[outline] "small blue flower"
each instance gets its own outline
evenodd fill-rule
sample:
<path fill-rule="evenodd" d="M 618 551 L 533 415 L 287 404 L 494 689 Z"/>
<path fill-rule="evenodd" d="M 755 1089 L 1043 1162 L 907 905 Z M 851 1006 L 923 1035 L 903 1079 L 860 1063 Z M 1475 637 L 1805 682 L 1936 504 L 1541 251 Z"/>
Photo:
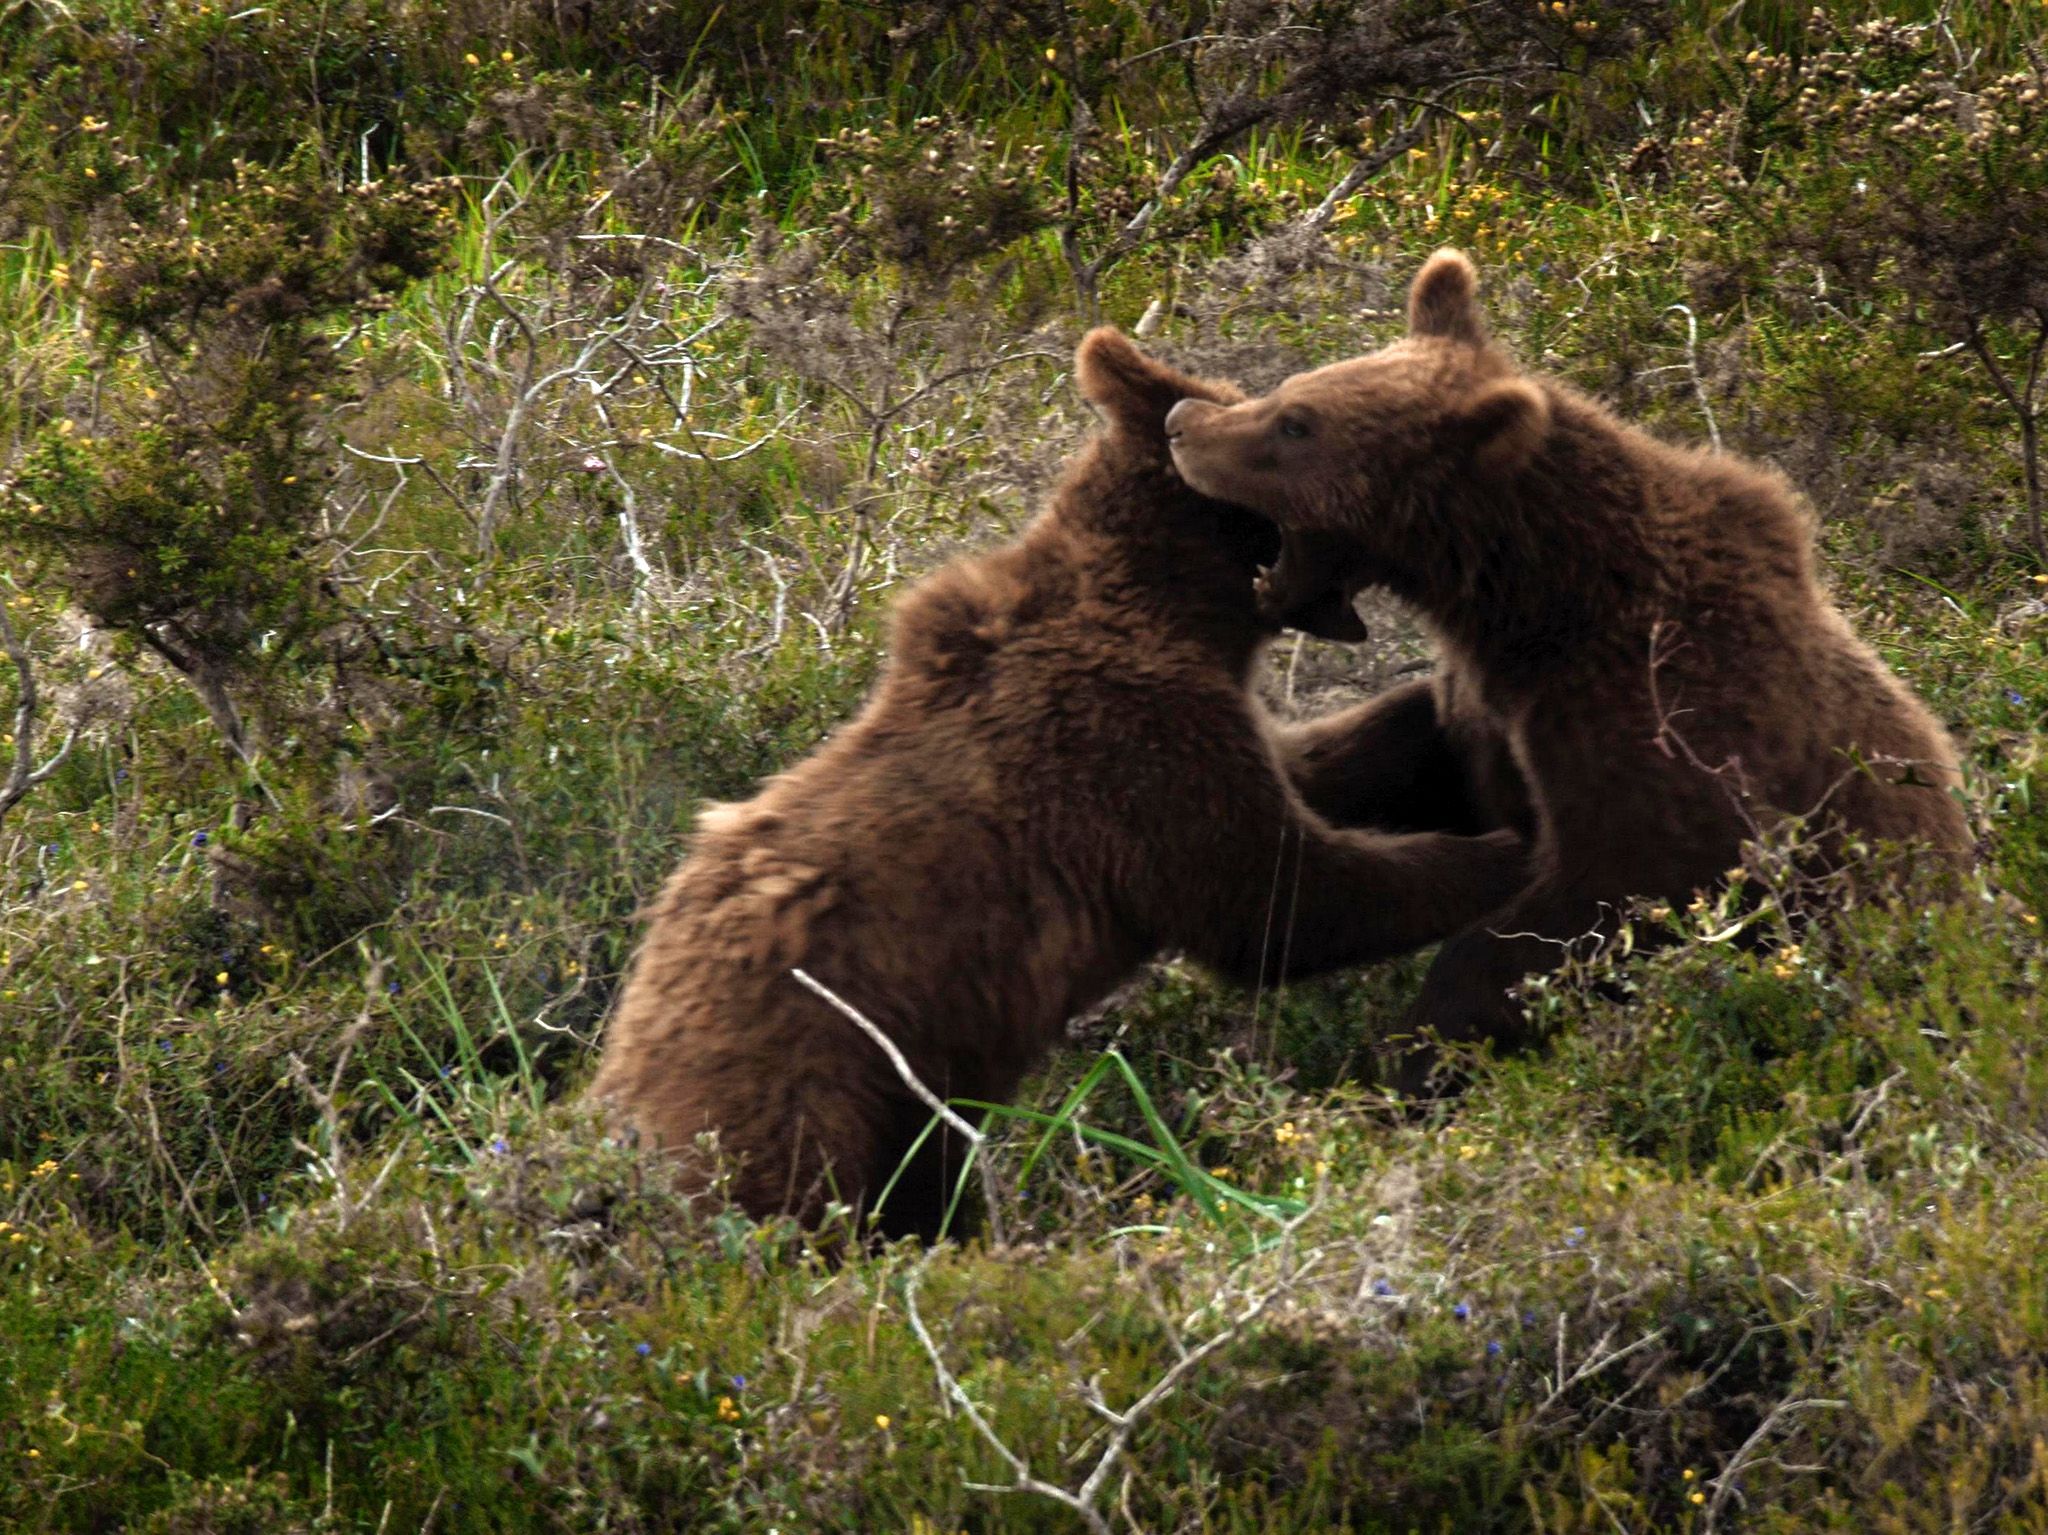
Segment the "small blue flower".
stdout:
<path fill-rule="evenodd" d="M 2023 695 L 2015 689 L 2006 689 L 2005 696 L 2010 703 L 2016 707 L 2024 706 L 2025 700 Z"/>
<path fill-rule="evenodd" d="M 738 1390 L 745 1390 L 747 1383 L 747 1378 L 743 1375 L 735 1375 L 730 1378 L 733 1389 Z"/>
<path fill-rule="evenodd" d="M 259 1207 L 267 1207 L 270 1202 L 270 1195 L 266 1192 L 260 1192 L 258 1196 Z"/>
<path fill-rule="evenodd" d="M 635 1345 L 635 1352 L 639 1357 L 646 1358 L 651 1352 L 651 1344 L 647 1342 L 643 1341 Z"/>
<path fill-rule="evenodd" d="M 490 1150 L 495 1154 L 503 1155 L 509 1151 L 508 1142 L 502 1137 L 498 1137 L 491 1142 Z"/>
<path fill-rule="evenodd" d="M 127 768 L 123 767 L 116 770 L 115 777 L 115 782 L 123 782 L 128 778 L 129 774 Z"/>
<path fill-rule="evenodd" d="M 1522 1315 L 1521 1319 L 1522 1323 L 1525 1327 L 1531 1327 L 1537 1324 L 1537 1315 L 1532 1311 L 1525 1311 Z"/>
<path fill-rule="evenodd" d="M 1486 1352 L 1489 1357 L 1497 1357 L 1503 1352 L 1503 1346 L 1499 1340 L 1489 1340 L 1486 1345 Z"/>
<path fill-rule="evenodd" d="M 1574 1226 L 1565 1237 L 1565 1246 L 1570 1247 L 1576 1247 L 1585 1238 L 1586 1228 L 1582 1226 Z"/>
<path fill-rule="evenodd" d="M 228 1064 L 224 1061 L 216 1061 L 214 1067 L 214 1071 L 216 1075 L 222 1075 L 226 1073 Z"/>
<path fill-rule="evenodd" d="M 173 1049 L 172 1043 L 167 1039 L 159 1039 L 157 1042 L 160 1052 L 167 1055 L 172 1053 Z"/>
<path fill-rule="evenodd" d="M 1388 1280 L 1381 1278 L 1374 1281 L 1372 1287 L 1373 1293 L 1378 1296 L 1390 1296 L 1393 1292 L 1393 1287 Z"/>
<path fill-rule="evenodd" d="M 1460 1302 L 1453 1307 L 1453 1316 L 1461 1322 L 1470 1319 L 1470 1308 L 1466 1303 Z"/>
<path fill-rule="evenodd" d="M 54 842 L 43 846 L 43 853 L 47 856 L 56 856 L 61 850 L 61 845 Z"/>
<path fill-rule="evenodd" d="M 191 845 L 195 848 L 203 848 L 208 845 L 210 839 L 208 831 L 201 830 L 194 833 L 191 839 Z"/>

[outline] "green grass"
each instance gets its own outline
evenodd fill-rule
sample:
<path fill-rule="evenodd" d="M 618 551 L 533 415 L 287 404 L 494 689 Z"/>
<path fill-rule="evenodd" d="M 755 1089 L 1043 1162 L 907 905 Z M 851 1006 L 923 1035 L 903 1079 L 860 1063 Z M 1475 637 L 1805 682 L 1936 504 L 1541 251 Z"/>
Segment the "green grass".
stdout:
<path fill-rule="evenodd" d="M 0 15 L 0 482 L 45 435 L 118 434 L 201 374 L 87 323 L 126 207 L 213 228 L 233 156 L 276 166 L 307 143 L 334 185 L 380 169 L 461 177 L 442 269 L 327 331 L 350 363 L 299 454 L 327 519 L 290 555 L 332 582 L 339 615 L 313 636 L 263 640 L 234 686 L 263 723 L 254 768 L 232 762 L 193 687 L 128 636 L 83 632 L 76 572 L 10 543 L 0 593 L 80 744 L 0 825 L 0 1523 L 22 1531 L 1037 1530 L 1086 1524 L 1013 1474 L 941 1385 L 909 1307 L 992 1430 L 1047 1484 L 1081 1487 L 1118 1412 L 1249 1309 L 1113 1457 L 1095 1508 L 1116 1530 L 2039 1530 L 2048 1517 L 2039 1359 L 2048 1340 L 2048 1046 L 2040 923 L 2048 914 L 2048 588 L 2020 541 L 2017 430 L 1965 358 L 1884 282 L 1824 310 L 1767 216 L 1722 185 L 1724 110 L 1754 111 L 1773 89 L 1751 52 L 1802 48 L 1807 7 L 1684 3 L 1656 55 L 1603 63 L 1508 113 L 1481 92 L 1340 214 L 1317 261 L 1248 256 L 1344 173 L 1349 152 L 1298 124 L 1259 129 L 1199 171 L 1101 285 L 1105 317 L 1126 324 L 1171 298 L 1156 343 L 1198 367 L 1252 373 L 1340 357 L 1397 333 L 1399 283 L 1439 243 L 1473 250 L 1509 343 L 1683 441 L 1707 433 L 1680 314 L 1697 315 L 1702 382 L 1729 447 L 1777 460 L 1817 502 L 1830 581 L 1860 627 L 1957 732 L 1987 861 L 1961 904 L 1873 904 L 1750 951 L 1681 912 L 1684 942 L 1539 994 L 1549 1048 L 1476 1070 L 1457 1104 L 1405 1115 L 1357 1085 L 1371 1040 L 1414 992 L 1420 960 L 1254 998 L 1165 963 L 1088 1024 L 990 1129 L 1005 1245 L 824 1255 L 795 1232 L 689 1203 L 573 1103 L 637 928 L 699 803 L 744 794 L 847 716 L 875 671 L 889 595 L 936 561 L 1015 526 L 1089 422 L 1060 361 L 1083 325 L 1061 247 L 1069 88 L 1037 33 L 955 15 L 895 44 L 865 6 L 598 8 L 580 32 L 528 8 L 351 3 L 142 11 L 104 2 Z M 1083 179 L 1085 256 L 1184 141 L 1186 85 L 1169 35 L 1107 2 L 1075 6 L 1101 129 Z M 1044 221 L 947 262 L 881 242 L 888 208 L 931 192 L 925 146 L 955 124 L 998 142 L 964 154 L 971 192 L 1014 172 Z M 513 398 L 640 297 L 644 322 L 527 410 L 490 540 L 477 527 Z M 1941 12 L 1984 72 L 2014 67 L 2048 12 L 1986 5 Z M 1816 198 L 1826 167 L 1793 134 L 1744 174 Z M 1304 688 L 1363 676 L 1365 659 L 1311 647 Z M 963 362 L 976 365 L 875 430 L 873 415 Z M 654 576 L 627 558 L 624 483 Z M 871 128 L 872 155 L 819 142 Z"/>

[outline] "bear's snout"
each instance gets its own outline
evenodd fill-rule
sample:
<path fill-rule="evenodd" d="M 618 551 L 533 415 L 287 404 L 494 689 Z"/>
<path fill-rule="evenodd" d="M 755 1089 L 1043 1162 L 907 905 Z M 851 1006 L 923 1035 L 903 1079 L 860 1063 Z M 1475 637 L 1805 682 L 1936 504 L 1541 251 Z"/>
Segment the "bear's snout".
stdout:
<path fill-rule="evenodd" d="M 1176 439 L 1185 431 L 1196 424 L 1201 417 L 1220 408 L 1211 402 L 1190 398 L 1183 398 L 1169 410 L 1165 419 L 1165 432 L 1170 441 Z"/>

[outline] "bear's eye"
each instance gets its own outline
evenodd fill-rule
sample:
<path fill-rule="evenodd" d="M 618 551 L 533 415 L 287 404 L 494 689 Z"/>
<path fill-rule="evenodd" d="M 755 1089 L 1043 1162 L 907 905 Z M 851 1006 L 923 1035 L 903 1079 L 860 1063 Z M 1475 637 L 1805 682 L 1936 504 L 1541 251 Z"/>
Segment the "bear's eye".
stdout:
<path fill-rule="evenodd" d="M 1283 416 L 1278 420 L 1277 429 L 1282 436 L 1292 439 L 1304 439 L 1310 435 L 1310 427 L 1307 421 L 1301 418 L 1292 416 Z"/>

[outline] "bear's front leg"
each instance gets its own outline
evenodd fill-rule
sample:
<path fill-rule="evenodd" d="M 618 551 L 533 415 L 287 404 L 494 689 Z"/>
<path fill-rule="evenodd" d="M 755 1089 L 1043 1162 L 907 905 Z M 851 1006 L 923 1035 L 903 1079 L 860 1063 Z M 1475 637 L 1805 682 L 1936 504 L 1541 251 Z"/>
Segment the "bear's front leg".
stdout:
<path fill-rule="evenodd" d="M 1472 838 L 1436 833 L 1391 834 L 1333 829 L 1304 812 L 1238 861 L 1210 863 L 1199 877 L 1208 882 L 1204 901 L 1186 901 L 1163 930 L 1168 946 L 1179 947 L 1228 978 L 1247 985 L 1278 983 L 1411 952 L 1467 925 L 1475 913 L 1491 910 L 1526 877 L 1526 845 L 1517 834 L 1503 830 Z"/>
<path fill-rule="evenodd" d="M 1434 686 L 1428 678 L 1396 686 L 1359 705 L 1311 720 L 1275 727 L 1274 740 L 1284 771 L 1309 808 L 1336 826 L 1366 826 L 1395 831 L 1445 831 L 1470 835 L 1492 830 L 1500 824 L 1482 812 L 1471 792 L 1466 758 L 1441 726 Z"/>
<path fill-rule="evenodd" d="M 1504 1049 L 1518 1048 L 1527 1041 L 1523 1006 L 1512 990 L 1528 977 L 1555 971 L 1573 954 L 1604 940 L 1611 923 L 1612 907 L 1566 888 L 1540 881 L 1501 910 L 1442 945 L 1380 1075 L 1383 1085 L 1407 1098 L 1425 1098 L 1444 1088 L 1440 1045 L 1488 1043 Z"/>

